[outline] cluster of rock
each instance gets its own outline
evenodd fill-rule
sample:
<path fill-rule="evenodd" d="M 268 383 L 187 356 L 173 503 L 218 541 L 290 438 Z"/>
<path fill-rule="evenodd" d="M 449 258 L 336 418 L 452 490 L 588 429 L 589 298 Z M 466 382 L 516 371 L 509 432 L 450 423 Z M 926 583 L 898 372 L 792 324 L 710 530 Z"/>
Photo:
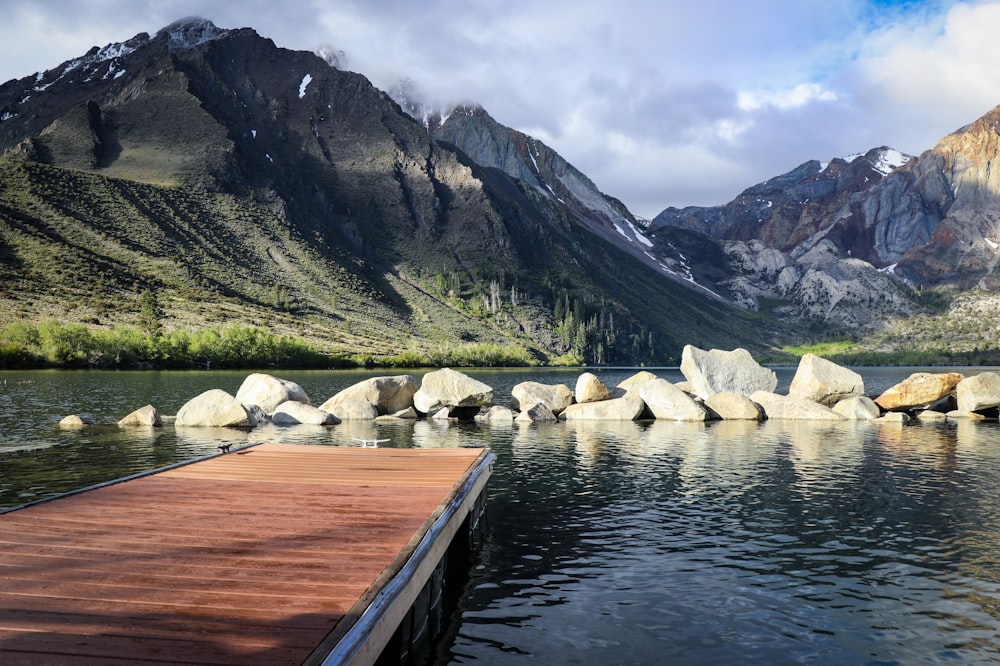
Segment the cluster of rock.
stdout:
<path fill-rule="evenodd" d="M 216 388 L 189 400 L 174 417 L 175 426 L 253 427 L 268 422 L 278 425 L 335 425 L 343 421 L 428 418 L 439 419 L 473 419 L 486 422 L 525 422 L 659 419 L 681 421 L 791 419 L 833 421 L 886 419 L 903 422 L 910 420 L 980 419 L 995 415 L 1000 404 L 1000 373 L 986 372 L 969 378 L 957 373 L 915 373 L 874 399 L 866 397 L 861 375 L 810 353 L 802 357 L 786 396 L 776 393 L 776 373 L 759 365 L 745 349 L 705 351 L 689 345 L 684 348 L 680 369 L 686 380 L 675 384 L 647 371 L 638 372 L 611 389 L 590 371 L 580 375 L 572 389 L 566 384 L 548 385 L 528 380 L 513 387 L 510 406 L 495 405 L 493 388 L 460 372 L 446 368 L 426 373 L 420 384 L 410 375 L 373 377 L 346 388 L 315 408 L 299 384 L 258 372 L 247 377 L 235 396 Z M 118 421 L 118 426 L 160 426 L 164 420 L 149 404 Z M 78 415 L 59 422 L 64 428 L 87 425 Z"/>

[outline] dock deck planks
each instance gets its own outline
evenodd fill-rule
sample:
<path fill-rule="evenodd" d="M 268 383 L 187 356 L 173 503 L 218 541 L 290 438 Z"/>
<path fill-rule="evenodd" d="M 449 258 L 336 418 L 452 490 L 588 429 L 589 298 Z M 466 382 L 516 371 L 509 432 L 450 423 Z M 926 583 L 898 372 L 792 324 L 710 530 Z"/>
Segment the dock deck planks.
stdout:
<path fill-rule="evenodd" d="M 0 663 L 10 666 L 21 664 L 300 664 L 310 656 L 362 599 L 373 596 L 372 584 L 404 556 L 486 453 L 480 449 L 385 449 L 263 444 L 187 465 L 0 514 Z"/>

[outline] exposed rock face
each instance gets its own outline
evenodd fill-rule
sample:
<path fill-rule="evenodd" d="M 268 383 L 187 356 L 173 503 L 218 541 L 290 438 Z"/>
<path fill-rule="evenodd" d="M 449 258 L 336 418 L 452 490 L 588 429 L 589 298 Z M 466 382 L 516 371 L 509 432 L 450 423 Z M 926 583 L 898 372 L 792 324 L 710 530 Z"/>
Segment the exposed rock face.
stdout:
<path fill-rule="evenodd" d="M 925 408 L 944 398 L 953 392 L 956 386 L 964 377 L 958 373 L 914 373 L 906 379 L 885 391 L 873 401 L 886 411 L 907 410 Z"/>
<path fill-rule="evenodd" d="M 336 412 L 336 406 L 343 401 L 352 400 L 363 400 L 375 405 L 380 415 L 391 414 L 412 406 L 414 395 L 418 389 L 418 384 L 411 374 L 370 378 L 346 388 L 330 398 L 320 406 L 321 410 Z"/>
<path fill-rule="evenodd" d="M 567 386 L 562 384 L 554 385 L 548 385 L 532 381 L 519 383 L 512 388 L 512 409 L 526 411 L 536 404 L 544 404 L 552 414 L 557 415 L 574 402 L 574 392 Z"/>
<path fill-rule="evenodd" d="M 874 420 L 880 417 L 881 411 L 876 403 L 866 396 L 854 396 L 840 401 L 833 405 L 833 410 L 848 419 L 853 420 Z"/>
<path fill-rule="evenodd" d="M 759 405 L 746 396 L 738 393 L 726 391 L 711 395 L 705 400 L 705 404 L 715 415 L 724 420 L 748 420 L 761 421 L 763 413 Z"/>
<path fill-rule="evenodd" d="M 713 350 L 705 351 L 687 344 L 683 349 L 680 369 L 700 399 L 704 400 L 716 393 L 727 391 L 747 395 L 759 390 L 771 392 L 777 387 L 777 378 L 774 372 L 761 366 L 755 361 L 747 350 L 740 348 L 730 351 Z"/>
<path fill-rule="evenodd" d="M 962 379 L 956 386 L 957 410 L 971 412 L 1000 406 L 1000 373 L 994 372 L 986 372 L 974 376 Z"/>
<path fill-rule="evenodd" d="M 817 402 L 826 406 L 832 406 L 846 398 L 864 395 L 864 382 L 862 377 L 857 373 L 809 352 L 802 357 L 789 389 L 789 394 Z"/>
<path fill-rule="evenodd" d="M 609 399 L 611 397 L 609 388 L 595 375 L 589 372 L 584 372 L 578 378 L 575 387 L 575 399 L 577 403 L 583 403 L 592 402 Z"/>
<path fill-rule="evenodd" d="M 843 421 L 845 417 L 829 408 L 809 400 L 793 396 L 784 396 L 765 391 L 756 391 L 748 397 L 762 407 L 768 419 L 812 420 L 821 421 Z"/>
<path fill-rule="evenodd" d="M 134 411 L 117 422 L 120 427 L 158 427 L 162 426 L 162 420 L 156 409 L 151 405 L 147 405 Z"/>
<path fill-rule="evenodd" d="M 245 405 L 257 405 L 266 413 L 270 415 L 278 405 L 291 400 L 306 404 L 310 402 L 304 390 L 298 384 L 266 374 L 254 373 L 245 378 L 236 395 L 236 399 Z"/>
<path fill-rule="evenodd" d="M 181 407 L 176 416 L 175 425 L 179 427 L 189 426 L 200 427 L 254 427 L 256 423 L 244 405 L 233 396 L 221 389 L 211 389 L 190 400 Z"/>
<path fill-rule="evenodd" d="M 683 421 L 706 421 L 707 411 L 687 394 L 665 379 L 655 378 L 640 385 L 638 389 L 639 395 L 656 419 Z"/>
<path fill-rule="evenodd" d="M 560 418 L 567 421 L 593 420 L 629 421 L 638 419 L 644 411 L 646 406 L 643 400 L 637 396 L 631 395 L 597 402 L 583 403 L 578 403 L 568 406 Z"/>
<path fill-rule="evenodd" d="M 321 409 L 295 401 L 286 401 L 276 408 L 271 418 L 272 422 L 277 425 L 335 425 L 340 422 L 337 417 Z"/>
<path fill-rule="evenodd" d="M 453 410 L 457 408 L 479 408 L 492 405 L 494 396 L 492 387 L 450 368 L 445 368 L 425 374 L 422 380 L 421 385 L 413 397 L 414 407 L 423 414 L 435 413 L 444 407 Z"/>

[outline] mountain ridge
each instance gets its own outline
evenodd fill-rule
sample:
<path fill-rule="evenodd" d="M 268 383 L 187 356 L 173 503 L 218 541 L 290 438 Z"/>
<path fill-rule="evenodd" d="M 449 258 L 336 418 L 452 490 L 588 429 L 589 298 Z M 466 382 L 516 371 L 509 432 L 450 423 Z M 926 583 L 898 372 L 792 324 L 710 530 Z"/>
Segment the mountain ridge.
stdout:
<path fill-rule="evenodd" d="M 552 153 L 526 153 L 557 177 L 534 183 L 473 159 L 461 147 L 465 137 L 485 128 L 486 120 L 439 140 L 361 75 L 336 68 L 315 54 L 281 49 L 249 28 L 222 31 L 204 20 L 185 20 L 148 35 L 100 48 L 55 69 L 0 85 L 0 144 L 7 183 L 0 205 L 1 248 L 10 281 L 1 295 L 27 320 L 45 315 L 23 296 L 53 288 L 69 300 L 88 293 L 86 279 L 105 274 L 99 307 L 78 314 L 71 306 L 57 316 L 101 327 L 135 320 L 135 294 L 144 288 L 160 292 L 169 326 L 195 326 L 198 322 L 235 320 L 297 331 L 324 346 L 389 355 L 410 349 L 425 351 L 441 345 L 488 343 L 521 345 L 542 361 L 565 355 L 587 362 L 662 363 L 677 359 L 684 343 L 769 349 L 781 328 L 664 279 L 651 258 L 633 248 L 643 236 L 623 204 L 598 193 L 588 179 Z M 71 258 L 76 273 L 58 272 L 52 262 L 62 253 Z M 107 251 L 120 257 L 109 265 L 102 258 Z"/>

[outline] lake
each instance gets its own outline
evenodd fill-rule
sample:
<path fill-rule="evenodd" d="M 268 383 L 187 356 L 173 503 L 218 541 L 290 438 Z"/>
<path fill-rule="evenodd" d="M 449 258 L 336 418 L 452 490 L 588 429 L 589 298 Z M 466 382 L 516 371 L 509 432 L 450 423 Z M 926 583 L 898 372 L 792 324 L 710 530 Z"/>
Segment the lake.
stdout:
<path fill-rule="evenodd" d="M 437 654 L 437 664 L 914 664 L 997 663 L 1000 659 L 1000 426 L 995 422 L 900 425 L 872 423 L 724 422 L 701 424 L 658 422 L 482 426 L 470 423 L 345 424 L 328 429 L 262 427 L 249 433 L 211 429 L 121 431 L 113 425 L 65 432 L 55 426 L 62 416 L 78 412 L 107 424 L 148 403 L 171 415 L 189 398 L 212 387 L 235 393 L 247 372 L 0 372 L 0 506 L 10 506 L 186 459 L 216 453 L 220 444 L 273 441 L 355 446 L 354 438 L 387 438 L 396 447 L 490 446 L 498 456 L 489 493 L 487 536 L 455 617 L 452 637 Z M 506 404 L 513 384 L 527 380 L 573 385 L 580 370 L 465 370 L 495 388 L 497 404 Z M 274 373 L 303 385 L 316 405 L 352 383 L 387 371 L 291 371 Z M 911 368 L 865 368 L 866 392 L 872 397 L 916 370 Z M 632 369 L 595 369 L 594 373 L 611 386 L 636 372 Z M 786 391 L 795 368 L 778 368 L 779 391 Z M 683 379 L 677 369 L 653 370 L 671 382 Z"/>

